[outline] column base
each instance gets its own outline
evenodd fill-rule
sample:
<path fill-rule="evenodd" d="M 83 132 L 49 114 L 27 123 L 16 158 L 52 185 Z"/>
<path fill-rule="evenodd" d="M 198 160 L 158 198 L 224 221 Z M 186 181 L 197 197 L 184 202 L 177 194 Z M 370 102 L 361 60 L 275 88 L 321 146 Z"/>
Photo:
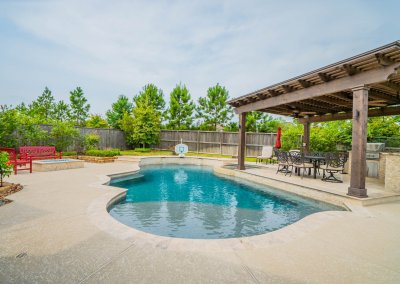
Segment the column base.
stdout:
<path fill-rule="evenodd" d="M 347 195 L 360 198 L 364 198 L 368 197 L 367 193 L 367 189 L 365 187 L 364 189 L 356 188 L 349 187 Z"/>

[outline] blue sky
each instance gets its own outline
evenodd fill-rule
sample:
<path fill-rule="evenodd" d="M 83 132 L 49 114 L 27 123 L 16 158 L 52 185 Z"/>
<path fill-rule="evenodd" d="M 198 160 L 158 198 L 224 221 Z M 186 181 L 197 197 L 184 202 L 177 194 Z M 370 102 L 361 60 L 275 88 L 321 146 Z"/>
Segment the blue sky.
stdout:
<path fill-rule="evenodd" d="M 398 13 L 400 9 L 400 1 L 180 1 L 14 1 L 0 0 L 0 104 L 10 104 L 29 103 L 42 93 L 45 85 L 51 89 L 56 100 L 68 100 L 70 91 L 78 86 L 82 87 L 91 105 L 91 113 L 104 113 L 121 93 L 132 98 L 146 83 L 153 83 L 163 90 L 167 100 L 172 89 L 179 82 L 186 84 L 195 99 L 206 94 L 207 88 L 218 83 L 225 86 L 229 90 L 231 98 L 236 97 L 354 55 L 400 39 L 400 24 Z"/>

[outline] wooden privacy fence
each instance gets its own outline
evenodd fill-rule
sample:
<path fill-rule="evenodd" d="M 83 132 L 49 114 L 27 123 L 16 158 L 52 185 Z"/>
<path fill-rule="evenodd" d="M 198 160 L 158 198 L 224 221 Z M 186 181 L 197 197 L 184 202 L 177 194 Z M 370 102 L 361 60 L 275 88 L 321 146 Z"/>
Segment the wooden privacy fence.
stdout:
<path fill-rule="evenodd" d="M 127 147 L 124 133 L 120 130 L 108 128 L 95 128 L 79 127 L 75 127 L 80 133 L 83 137 L 87 134 L 95 134 L 99 135 L 100 139 L 99 144 L 99 148 L 102 149 L 115 148 L 123 150 L 127 149 Z M 53 126 L 50 125 L 40 125 L 43 130 L 50 132 Z M 78 143 L 74 143 L 75 145 L 69 147 L 68 150 L 79 150 Z"/>
<path fill-rule="evenodd" d="M 174 130 L 162 130 L 160 134 L 160 143 L 155 147 L 162 149 L 173 149 L 182 139 L 183 143 L 188 145 L 189 151 L 200 153 L 209 153 L 234 156 L 238 154 L 238 133 L 234 132 L 202 131 L 190 131 L 182 130 L 178 131 Z M 270 145 L 273 146 L 276 140 L 276 133 L 250 133 L 246 133 L 246 156 L 255 157 L 261 154 L 262 146 Z"/>
<path fill-rule="evenodd" d="M 183 130 L 161 130 L 159 144 L 153 147 L 166 150 L 172 150 L 182 139 L 183 143 L 187 144 L 190 152 L 219 154 L 233 156 L 237 155 L 238 151 L 238 132 L 203 131 Z M 83 138 L 87 134 L 96 134 L 100 136 L 99 149 L 116 148 L 123 150 L 128 149 L 126 142 L 124 132 L 120 130 L 108 128 L 98 128 L 76 127 Z M 269 145 L 274 145 L 276 140 L 276 133 L 256 133 L 248 132 L 246 135 L 246 155 L 250 157 L 254 157 L 261 154 L 262 146 Z M 40 125 L 42 129 L 51 132 L 52 126 L 50 125 Z M 68 150 L 80 150 L 78 143 L 74 143 Z"/>

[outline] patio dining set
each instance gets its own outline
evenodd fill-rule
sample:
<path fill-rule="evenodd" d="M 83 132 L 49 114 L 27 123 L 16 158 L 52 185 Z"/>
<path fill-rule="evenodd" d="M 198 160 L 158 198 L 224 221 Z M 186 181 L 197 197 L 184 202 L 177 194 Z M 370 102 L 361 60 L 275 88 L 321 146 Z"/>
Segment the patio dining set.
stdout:
<path fill-rule="evenodd" d="M 300 176 L 301 174 L 301 170 L 303 170 L 302 178 L 306 172 L 310 175 L 313 169 L 313 178 L 316 179 L 318 174 L 322 169 L 322 181 L 339 183 L 343 182 L 334 175 L 337 173 L 344 173 L 344 167 L 348 159 L 348 152 L 317 152 L 305 153 L 298 150 L 294 150 L 286 151 L 275 149 L 269 146 L 263 150 L 262 155 L 257 157 L 256 162 L 261 162 L 265 159 L 271 163 L 277 163 L 278 165 L 277 173 L 285 173 L 285 177 L 288 173 L 291 176 L 293 172 Z"/>

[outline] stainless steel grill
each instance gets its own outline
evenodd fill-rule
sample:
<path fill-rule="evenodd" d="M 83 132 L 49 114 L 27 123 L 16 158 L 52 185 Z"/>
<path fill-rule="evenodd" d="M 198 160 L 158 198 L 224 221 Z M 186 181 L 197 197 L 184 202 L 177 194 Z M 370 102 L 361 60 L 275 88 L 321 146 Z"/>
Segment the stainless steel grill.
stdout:
<path fill-rule="evenodd" d="M 378 160 L 379 158 L 379 153 L 383 151 L 385 147 L 385 143 L 367 143 L 366 154 L 366 159 L 369 160 Z"/>

